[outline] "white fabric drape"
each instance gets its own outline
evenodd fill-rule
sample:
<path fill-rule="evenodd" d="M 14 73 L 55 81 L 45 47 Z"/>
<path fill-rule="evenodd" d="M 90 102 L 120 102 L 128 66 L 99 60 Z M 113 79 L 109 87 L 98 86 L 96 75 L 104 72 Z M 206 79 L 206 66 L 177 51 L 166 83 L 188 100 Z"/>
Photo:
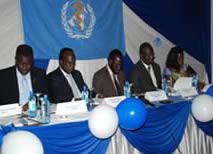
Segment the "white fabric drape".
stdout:
<path fill-rule="evenodd" d="M 22 28 L 19 3 L 19 0 L 0 0 L 0 22 L 1 20 L 0 29 L 0 46 L 1 50 L 0 52 L 1 56 L 0 65 L 0 69 L 3 68 L 10 66 L 14 64 L 14 57 L 16 48 L 19 44 L 23 42 Z"/>

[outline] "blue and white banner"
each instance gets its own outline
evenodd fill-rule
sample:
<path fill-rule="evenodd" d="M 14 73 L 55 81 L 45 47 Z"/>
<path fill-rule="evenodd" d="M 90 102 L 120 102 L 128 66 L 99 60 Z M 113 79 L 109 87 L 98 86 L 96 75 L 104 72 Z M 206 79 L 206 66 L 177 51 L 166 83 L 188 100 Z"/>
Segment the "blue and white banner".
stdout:
<path fill-rule="evenodd" d="M 60 49 L 64 47 L 70 47 L 75 51 L 77 59 L 89 59 L 106 58 L 111 50 L 117 48 L 123 52 L 125 51 L 122 8 L 122 0 L 108 0 L 104 1 L 96 0 L 21 0 L 22 21 L 23 25 L 24 37 L 25 42 L 33 47 L 35 58 L 42 59 L 57 59 Z"/>
<path fill-rule="evenodd" d="M 209 76 L 212 69 L 210 63 L 211 59 L 210 44 L 210 13 L 211 9 L 210 0 L 201 1 L 197 0 L 182 0 L 164 1 L 148 0 L 150 1 L 138 0 L 123 0 L 123 11 L 122 9 L 122 0 L 109 0 L 105 1 L 95 0 L 85 1 L 87 0 L 81 0 L 80 3 L 86 6 L 85 19 L 84 16 L 80 15 L 81 20 L 79 20 L 77 12 L 82 9 L 76 5 L 74 6 L 75 1 L 78 5 L 78 1 L 68 0 L 1 0 L 0 7 L 1 12 L 0 21 L 4 21 L 0 25 L 0 39 L 1 55 L 0 68 L 4 68 L 9 66 L 14 65 L 14 58 L 16 47 L 22 43 L 27 43 L 33 46 L 35 57 L 35 65 L 45 69 L 49 72 L 58 67 L 58 54 L 61 47 L 70 47 L 74 49 L 77 55 L 76 69 L 79 69 L 82 73 L 86 83 L 90 86 L 92 82 L 92 78 L 94 73 L 103 66 L 107 64 L 107 56 L 110 50 L 114 48 L 120 48 L 124 53 L 124 44 L 126 49 L 125 64 L 124 68 L 131 69 L 132 63 L 138 62 L 139 56 L 139 47 L 142 42 L 149 42 L 153 47 L 155 52 L 156 62 L 160 64 L 162 70 L 165 66 L 166 57 L 171 47 L 178 45 L 185 49 L 185 63 L 193 67 L 198 74 L 200 79 L 208 83 L 208 79 L 206 75 L 206 69 Z M 92 32 L 89 38 L 79 39 L 69 37 L 74 33 L 76 37 L 84 32 L 87 32 L 91 20 L 89 13 L 92 8 L 95 19 L 95 24 Z M 84 26 L 77 21 L 85 21 Z M 28 26 L 24 25 L 27 21 L 31 22 Z M 124 40 L 123 25 L 124 23 L 125 41 L 125 45 Z M 63 37 L 58 40 L 58 36 Z M 79 29 L 85 29 L 80 32 Z M 63 21 L 66 23 L 64 27 Z M 70 29 L 65 27 L 72 27 Z"/>

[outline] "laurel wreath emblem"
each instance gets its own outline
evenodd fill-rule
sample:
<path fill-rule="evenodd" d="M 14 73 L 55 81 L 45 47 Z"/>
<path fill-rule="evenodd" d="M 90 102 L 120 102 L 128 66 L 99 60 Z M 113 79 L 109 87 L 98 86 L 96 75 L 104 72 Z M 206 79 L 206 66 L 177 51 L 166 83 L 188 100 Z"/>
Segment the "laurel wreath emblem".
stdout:
<path fill-rule="evenodd" d="M 62 24 L 66 33 L 70 38 L 79 39 L 88 39 L 91 35 L 93 31 L 96 20 L 96 18 L 94 14 L 93 8 L 89 5 L 87 3 L 86 7 L 89 13 L 90 17 L 90 22 L 87 29 L 86 28 L 85 34 L 75 34 L 72 29 L 69 25 L 67 21 L 67 15 L 66 15 L 68 10 L 69 4 L 71 2 L 67 1 L 63 6 L 61 10 L 61 18 Z"/>

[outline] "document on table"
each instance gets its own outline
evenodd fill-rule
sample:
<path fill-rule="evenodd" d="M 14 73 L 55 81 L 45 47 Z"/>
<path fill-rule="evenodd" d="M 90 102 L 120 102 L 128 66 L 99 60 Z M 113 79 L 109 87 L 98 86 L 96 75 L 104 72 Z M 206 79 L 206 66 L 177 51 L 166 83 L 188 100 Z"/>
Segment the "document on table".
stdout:
<path fill-rule="evenodd" d="M 192 87 L 192 77 L 181 77 L 177 79 L 174 85 L 174 90 L 176 90 L 183 98 L 188 97 L 194 96 L 199 94 L 198 93 L 195 87 Z"/>
<path fill-rule="evenodd" d="M 1 105 L 0 108 L 0 118 L 10 116 L 21 114 L 22 110 L 22 108 L 18 105 L 20 104 L 10 104 L 6 105 Z"/>
<path fill-rule="evenodd" d="M 179 90 L 192 88 L 192 77 L 181 77 L 177 79 L 174 85 L 174 90 L 177 90 L 175 91 Z"/>
<path fill-rule="evenodd" d="M 145 99 L 146 99 L 150 102 L 163 101 L 168 100 L 168 98 L 165 92 L 166 91 L 160 90 L 158 91 L 154 91 L 146 92 L 145 95 Z"/>

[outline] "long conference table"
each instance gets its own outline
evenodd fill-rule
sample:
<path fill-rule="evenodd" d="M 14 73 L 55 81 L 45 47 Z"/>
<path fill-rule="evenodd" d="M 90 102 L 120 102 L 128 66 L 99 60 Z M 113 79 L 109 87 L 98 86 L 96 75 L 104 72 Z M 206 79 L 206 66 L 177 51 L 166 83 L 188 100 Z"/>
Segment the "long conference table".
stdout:
<path fill-rule="evenodd" d="M 92 153 L 123 154 L 155 153 L 164 153 L 187 154 L 213 154 L 213 123 L 212 121 L 207 124 L 208 127 L 207 132 L 199 127 L 198 123 L 191 114 L 191 100 L 185 100 L 174 103 L 147 108 L 148 113 L 146 122 L 140 129 L 133 131 L 118 128 L 115 134 L 110 139 L 101 140 L 94 137 L 90 132 L 88 126 L 88 113 L 72 115 L 65 118 L 59 118 L 52 116 L 52 123 L 44 126 L 26 126 L 16 127 L 13 125 L 0 126 L 0 140 L 8 133 L 15 130 L 26 130 L 32 132 L 40 138 L 44 148 L 45 154 L 60 154 L 83 153 Z M 204 123 L 200 125 L 206 125 Z"/>

